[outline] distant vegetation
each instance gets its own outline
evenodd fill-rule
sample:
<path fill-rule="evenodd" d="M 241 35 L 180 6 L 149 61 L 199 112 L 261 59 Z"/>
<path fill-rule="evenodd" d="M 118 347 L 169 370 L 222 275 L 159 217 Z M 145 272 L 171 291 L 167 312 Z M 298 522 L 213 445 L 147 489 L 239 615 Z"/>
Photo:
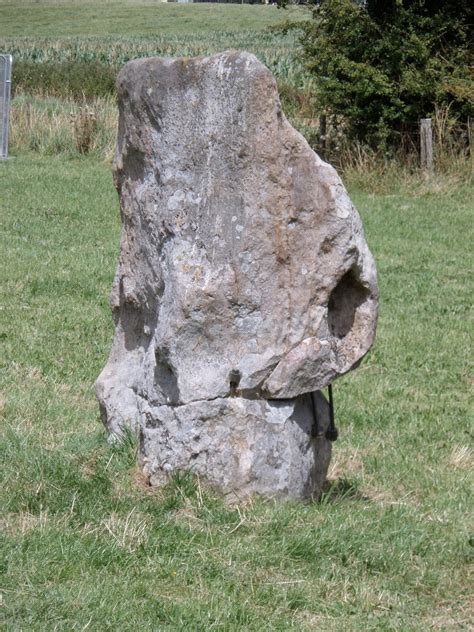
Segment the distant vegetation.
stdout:
<path fill-rule="evenodd" d="M 0 40 L 2 47 L 12 53 L 15 61 L 13 69 L 14 75 L 13 89 L 17 93 L 27 92 L 31 94 L 64 97 L 81 97 L 92 98 L 114 93 L 114 77 L 121 66 L 131 59 L 148 56 L 199 56 L 231 49 L 247 50 L 257 55 L 260 60 L 268 66 L 281 81 L 303 88 L 309 77 L 302 64 L 297 58 L 298 34 L 293 32 L 285 34 L 268 31 L 259 32 L 254 30 L 235 32 L 211 32 L 204 37 L 197 33 L 177 35 L 161 34 L 154 36 L 124 36 L 118 39 L 108 36 L 101 37 L 55 38 L 4 38 Z"/>
<path fill-rule="evenodd" d="M 277 78 L 285 111 L 295 125 L 310 138 L 318 118 L 313 95 L 313 81 L 299 57 L 299 31 L 282 32 L 268 28 L 280 24 L 288 15 L 293 22 L 302 23 L 311 16 L 308 10 L 293 8 L 284 15 L 274 7 L 266 6 L 153 4 L 145 2 L 116 0 L 98 5 L 69 2 L 51 5 L 46 2 L 30 4 L 0 6 L 0 48 L 13 54 L 13 100 L 11 142 L 12 148 L 32 149 L 46 153 L 76 152 L 82 141 L 76 137 L 82 126 L 74 123 L 84 105 L 93 110 L 96 120 L 96 134 L 90 139 L 89 150 L 110 157 L 115 140 L 115 111 L 113 107 L 116 74 L 121 66 L 131 59 L 146 56 L 198 56 L 231 49 L 249 50 L 268 66 Z"/>
<path fill-rule="evenodd" d="M 467 65 L 467 38 L 461 17 L 450 26 L 451 40 L 460 40 L 458 65 L 441 62 L 437 44 L 441 37 L 424 15 L 411 23 L 396 3 L 395 18 L 385 15 L 386 3 L 369 2 L 366 8 L 351 0 L 331 0 L 313 8 L 292 6 L 284 12 L 272 6 L 205 4 L 196 5 L 158 4 L 143 0 L 111 0 L 100 4 L 40 1 L 0 5 L 0 48 L 14 54 L 11 149 L 31 149 L 45 153 L 91 151 L 110 158 L 115 141 L 116 117 L 114 105 L 115 77 L 120 67 L 130 59 L 146 56 L 197 56 L 230 49 L 244 49 L 254 53 L 276 75 L 283 107 L 289 120 L 321 155 L 343 169 L 388 171 L 396 165 L 410 171 L 418 167 L 418 116 L 434 116 L 435 167 L 439 170 L 468 174 L 472 157 L 472 136 L 467 123 L 473 100 Z M 409 35 L 403 47 L 400 43 L 406 31 Z"/>
<path fill-rule="evenodd" d="M 346 135 L 377 149 L 396 145 L 399 140 L 399 133 L 405 123 L 436 115 L 436 111 L 449 109 L 450 118 L 465 123 L 474 116 L 474 44 L 473 40 L 474 4 L 471 0 L 452 0 L 429 2 L 422 0 L 369 0 L 363 3 L 352 0 L 322 0 L 313 11 L 313 20 L 306 25 L 303 41 L 305 60 L 315 80 L 315 88 L 321 105 L 333 113 L 344 117 Z"/>

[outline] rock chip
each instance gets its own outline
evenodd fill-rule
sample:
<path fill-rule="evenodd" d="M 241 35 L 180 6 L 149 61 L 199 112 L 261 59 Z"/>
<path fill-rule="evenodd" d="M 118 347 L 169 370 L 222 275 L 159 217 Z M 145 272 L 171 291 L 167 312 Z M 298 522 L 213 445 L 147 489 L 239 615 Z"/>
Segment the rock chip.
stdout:
<path fill-rule="evenodd" d="M 252 54 L 230 51 L 204 58 L 182 59 L 154 58 L 130 61 L 118 76 L 119 126 L 114 180 L 120 196 L 122 223 L 121 250 L 111 298 L 116 328 L 110 357 L 96 384 L 105 425 L 114 433 L 126 425 L 142 431 L 142 457 L 153 482 L 177 469 L 191 469 L 202 474 L 228 494 L 244 490 L 301 496 L 320 488 L 313 475 L 315 467 L 306 394 L 320 390 L 358 364 L 373 342 L 377 315 L 378 295 L 375 266 L 364 237 L 361 220 L 335 170 L 319 158 L 283 115 L 274 77 Z M 191 437 L 198 427 L 203 448 L 193 453 Z M 272 453 L 280 455 L 276 466 L 260 466 Z"/>

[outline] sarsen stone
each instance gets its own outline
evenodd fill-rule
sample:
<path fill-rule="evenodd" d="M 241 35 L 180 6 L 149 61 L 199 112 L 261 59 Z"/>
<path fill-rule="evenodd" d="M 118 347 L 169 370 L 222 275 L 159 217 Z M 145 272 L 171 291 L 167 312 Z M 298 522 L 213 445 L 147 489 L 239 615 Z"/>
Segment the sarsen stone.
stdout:
<path fill-rule="evenodd" d="M 176 469 L 190 469 L 201 474 L 226 492 L 308 496 L 318 491 L 325 474 L 315 475 L 319 453 L 311 437 L 307 393 L 318 391 L 357 365 L 371 346 L 375 332 L 378 298 L 375 265 L 364 238 L 361 220 L 335 170 L 317 156 L 283 116 L 273 75 L 251 54 L 233 52 L 195 59 L 142 59 L 128 63 L 118 77 L 119 127 L 114 179 L 120 196 L 122 223 L 121 251 L 111 299 L 116 328 L 110 357 L 96 384 L 104 422 L 113 433 L 125 425 L 141 430 L 142 458 L 153 483 Z M 193 451 L 191 437 L 199 434 L 199 449 Z M 321 462 L 327 465 L 328 445 Z"/>

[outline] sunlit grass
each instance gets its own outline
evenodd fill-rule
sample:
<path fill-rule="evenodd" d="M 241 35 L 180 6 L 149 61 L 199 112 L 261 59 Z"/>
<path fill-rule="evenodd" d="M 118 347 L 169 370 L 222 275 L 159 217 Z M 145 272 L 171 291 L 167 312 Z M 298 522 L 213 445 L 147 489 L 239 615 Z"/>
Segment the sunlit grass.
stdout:
<path fill-rule="evenodd" d="M 413 186 L 393 185 L 377 195 L 353 187 L 352 196 L 362 213 L 369 243 L 377 259 L 381 290 L 381 313 L 375 349 L 360 368 L 335 384 L 336 409 L 341 438 L 335 445 L 330 487 L 321 504 L 255 502 L 231 509 L 206 490 L 204 482 L 181 475 L 160 491 L 148 489 L 135 466 L 136 448 L 132 436 L 122 445 L 108 446 L 100 422 L 92 385 L 107 358 L 113 329 L 107 301 L 117 257 L 120 231 L 117 200 L 108 163 L 95 157 L 75 158 L 18 154 L 0 165 L 0 213 L 3 231 L 2 302 L 0 336 L 2 348 L 2 499 L 4 616 L 9 630 L 81 629 L 110 630 L 162 629 L 387 630 L 469 629 L 471 621 L 468 564 L 473 551 L 468 517 L 472 486 L 471 367 L 472 325 L 469 319 L 472 291 L 470 230 L 473 192 L 460 182 L 439 191 L 435 181 Z"/>
<path fill-rule="evenodd" d="M 194 4 L 164 3 L 148 0 L 109 0 L 97 2 L 73 0 L 3 0 L 0 4 L 0 36 L 7 37 L 31 36 L 36 37 L 69 37 L 94 35 L 102 37 L 106 34 L 117 36 L 147 36 L 159 38 L 163 34 L 178 36 L 200 33 L 206 37 L 216 32 L 235 33 L 241 31 L 261 31 L 286 19 L 297 20 L 306 20 L 310 13 L 306 7 L 291 7 L 283 14 L 274 6 L 239 4 L 198 3 Z"/>

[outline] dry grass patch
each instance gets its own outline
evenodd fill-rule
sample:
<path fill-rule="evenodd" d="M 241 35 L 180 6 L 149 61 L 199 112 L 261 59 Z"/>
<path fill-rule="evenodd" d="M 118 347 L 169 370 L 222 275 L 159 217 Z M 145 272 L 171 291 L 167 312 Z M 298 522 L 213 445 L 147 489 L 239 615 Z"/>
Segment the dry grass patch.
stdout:
<path fill-rule="evenodd" d="M 469 446 L 465 445 L 457 445 L 459 446 L 454 446 L 449 457 L 448 461 L 448 465 L 462 470 L 472 470 L 474 464 L 473 461 L 473 450 Z"/>
<path fill-rule="evenodd" d="M 348 447 L 340 448 L 337 446 L 333 449 L 332 458 L 328 472 L 328 481 L 334 481 L 343 477 L 350 478 L 354 476 L 364 476 L 365 470 L 363 460 L 363 455 L 360 448 L 354 448 Z"/>
<path fill-rule="evenodd" d="M 53 97 L 32 97 L 25 95 L 19 95 L 12 100 L 10 120 L 10 144 L 11 152 L 30 150 L 46 154 L 66 153 L 71 155 L 93 153 L 105 160 L 110 160 L 114 152 L 118 113 L 114 98 L 98 98 L 88 102 L 79 103 L 71 99 L 60 100 Z"/>
<path fill-rule="evenodd" d="M 474 630 L 474 599 L 470 597 L 463 602 L 457 603 L 442 602 L 438 604 L 433 608 L 433 612 L 423 618 L 423 625 L 430 630 L 455 631 L 459 631 L 463 630 L 470 631 Z"/>
<path fill-rule="evenodd" d="M 28 513 L 30 512 L 6 513 L 0 520 L 0 530 L 5 533 L 15 536 L 19 534 L 24 535 L 33 530 L 43 531 L 46 527 L 50 526 L 52 520 L 47 509 L 36 514 Z"/>
<path fill-rule="evenodd" d="M 108 535 L 112 538 L 116 546 L 125 550 L 131 553 L 135 552 L 139 547 L 147 543 L 149 536 L 149 518 L 134 508 L 127 515 L 123 516 L 113 513 L 103 520 L 95 527 L 87 529 L 87 533 L 99 533 Z"/>

